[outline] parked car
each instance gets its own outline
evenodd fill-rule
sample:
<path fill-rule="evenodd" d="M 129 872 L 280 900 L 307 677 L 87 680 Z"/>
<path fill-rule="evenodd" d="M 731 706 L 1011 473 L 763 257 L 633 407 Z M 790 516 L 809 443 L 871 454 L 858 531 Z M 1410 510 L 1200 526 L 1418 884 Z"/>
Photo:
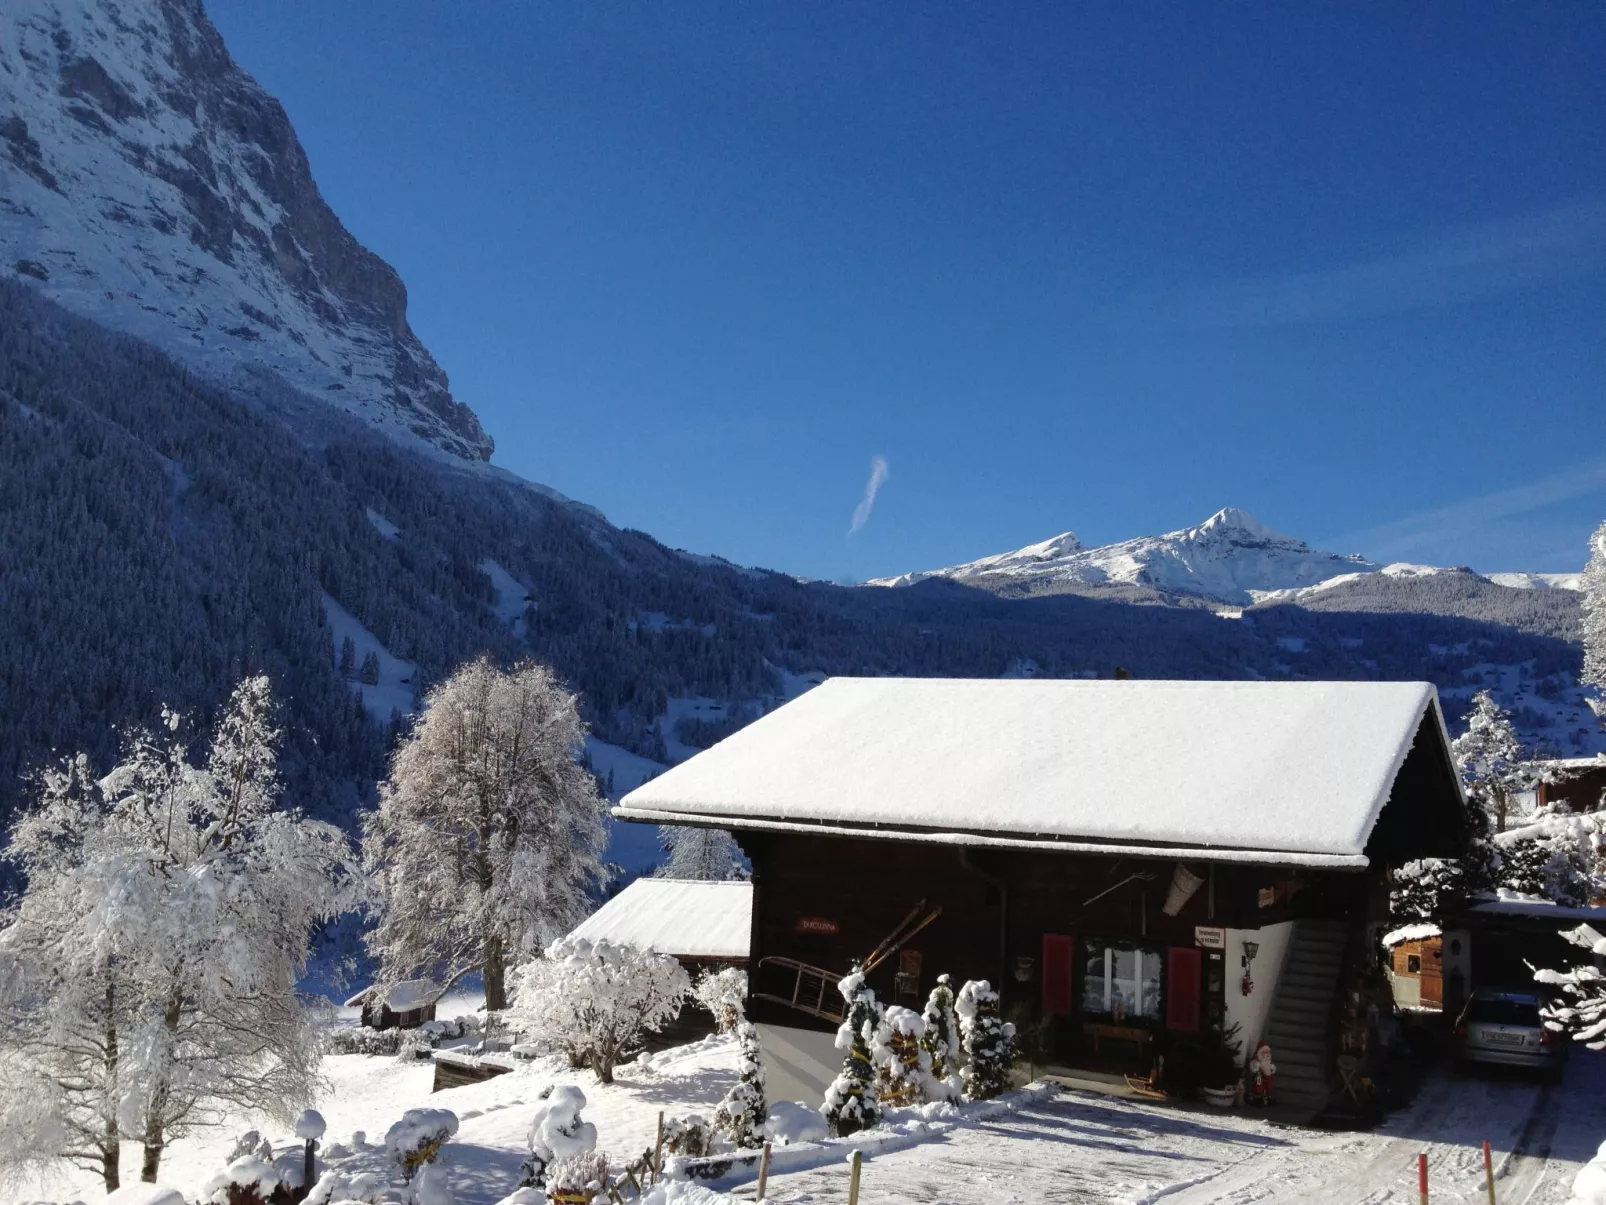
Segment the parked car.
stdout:
<path fill-rule="evenodd" d="M 1570 1044 L 1566 1035 L 1543 1027 L 1539 1011 L 1546 998 L 1532 989 L 1479 988 L 1473 992 L 1457 1020 L 1454 1031 L 1455 1057 L 1458 1065 L 1479 1064 L 1523 1067 L 1559 1076 L 1565 1066 Z"/>

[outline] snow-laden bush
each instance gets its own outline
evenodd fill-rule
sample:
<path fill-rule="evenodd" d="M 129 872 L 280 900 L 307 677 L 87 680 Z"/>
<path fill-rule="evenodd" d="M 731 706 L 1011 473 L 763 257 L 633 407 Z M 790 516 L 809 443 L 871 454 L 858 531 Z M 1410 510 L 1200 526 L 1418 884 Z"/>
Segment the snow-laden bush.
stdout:
<path fill-rule="evenodd" d="M 663 1150 L 668 1154 L 693 1159 L 705 1157 L 715 1152 L 716 1136 L 713 1127 L 708 1120 L 699 1114 L 691 1114 L 684 1117 L 674 1117 L 666 1118 L 663 1129 Z"/>
<path fill-rule="evenodd" d="M 692 993 L 694 1000 L 714 1016 L 718 1033 L 734 1032 L 745 1017 L 745 1005 L 748 989 L 748 978 L 744 970 L 730 966 L 717 972 L 707 971 L 698 979 Z"/>
<path fill-rule="evenodd" d="M 447 1169 L 437 1164 L 421 1166 L 410 1184 L 410 1205 L 455 1205 L 455 1197 L 451 1189 Z"/>
<path fill-rule="evenodd" d="M 597 1133 L 595 1126 L 582 1120 L 581 1113 L 586 1104 L 586 1096 L 575 1085 L 553 1085 L 542 1091 L 527 1136 L 529 1153 L 523 1166 L 522 1185 L 540 1188 L 546 1184 L 549 1168 L 559 1160 L 573 1159 L 592 1153 L 596 1147 Z"/>
<path fill-rule="evenodd" d="M 644 1034 L 657 1031 L 677 1015 L 691 984 L 685 971 L 674 958 L 634 946 L 564 938 L 550 945 L 544 958 L 528 963 L 517 972 L 515 1003 L 508 1016 L 526 1032 L 553 1042 L 565 1051 L 574 1067 L 590 1067 L 603 1083 L 612 1083 L 615 1065 L 639 1044 Z"/>
<path fill-rule="evenodd" d="M 1599 813 L 1578 814 L 1558 809 L 1545 809 L 1522 826 L 1497 835 L 1493 840 L 1501 859 L 1499 886 L 1522 894 L 1538 896 L 1564 906 L 1582 906 L 1606 892 L 1606 866 L 1601 859 L 1606 842 L 1606 817 Z"/>
<path fill-rule="evenodd" d="M 932 1094 L 930 1054 L 921 1047 L 926 1025 L 922 1015 L 902 1006 L 886 1006 L 872 1041 L 871 1057 L 877 1073 L 877 1094 L 883 1105 L 906 1106 L 922 1101 Z"/>
<path fill-rule="evenodd" d="M 444 1109 L 421 1108 L 406 1111 L 401 1119 L 390 1127 L 385 1138 L 385 1148 L 388 1156 L 402 1171 L 404 1180 L 410 1182 L 419 1168 L 434 1161 L 445 1142 L 457 1132 L 459 1123 L 455 1113 Z"/>
<path fill-rule="evenodd" d="M 265 1205 L 281 1182 L 273 1164 L 250 1154 L 235 1160 L 208 1181 L 204 1189 L 206 1205 Z"/>
<path fill-rule="evenodd" d="M 986 980 L 965 983 L 957 998 L 955 1009 L 960 1021 L 963 1047 L 968 1061 L 962 1074 L 967 1100 L 987 1099 L 1003 1091 L 1008 1085 L 1009 1070 L 1014 1058 L 1015 1025 L 1001 1020 L 999 1013 L 999 996 Z"/>
<path fill-rule="evenodd" d="M 350 1173 L 328 1169 L 318 1180 L 310 1193 L 304 1200 L 303 1205 L 340 1205 L 345 1202 L 375 1203 L 380 1201 L 389 1189 L 383 1177 L 373 1173 Z"/>
<path fill-rule="evenodd" d="M 875 1072 L 870 1053 L 882 1011 L 873 991 L 866 985 L 864 975 L 857 969 L 839 982 L 838 989 L 845 1001 L 847 1015 L 837 1031 L 835 1046 L 844 1053 L 843 1067 L 827 1090 L 821 1111 L 833 1136 L 845 1136 L 873 1126 L 881 1120 L 881 1108 L 876 1088 Z"/>
<path fill-rule="evenodd" d="M 329 1030 L 323 1039 L 326 1053 L 338 1055 L 357 1054 L 375 1056 L 393 1056 L 399 1054 L 405 1032 L 399 1029 L 377 1030 L 364 1027 L 344 1027 Z"/>
<path fill-rule="evenodd" d="M 737 1029 L 739 1043 L 738 1080 L 715 1110 L 713 1127 L 739 1149 L 750 1149 L 761 1145 L 768 1111 L 766 1097 L 766 1078 L 756 1026 L 742 1020 Z"/>
<path fill-rule="evenodd" d="M 959 1073 L 960 1041 L 957 1018 L 954 1009 L 955 999 L 949 975 L 941 974 L 929 995 L 923 1014 L 925 1029 L 920 1041 L 930 1060 L 929 1100 L 938 1101 L 958 1101 L 962 1092 L 962 1081 Z"/>
<path fill-rule="evenodd" d="M 1533 973 L 1537 982 L 1559 988 L 1566 999 L 1546 1006 L 1542 1011 L 1547 1027 L 1566 1032 L 1592 1050 L 1606 1049 L 1606 976 L 1593 964 L 1583 964 L 1566 971 L 1539 969 Z M 1572 944 L 1588 950 L 1595 956 L 1606 955 L 1606 937 L 1591 926 L 1585 924 L 1561 933 L 1562 937 Z"/>
<path fill-rule="evenodd" d="M 584 1205 L 600 1195 L 607 1184 L 609 1161 L 604 1153 L 592 1151 L 555 1159 L 547 1170 L 547 1190 L 554 1205 Z"/>
<path fill-rule="evenodd" d="M 819 1110 L 809 1108 L 800 1102 L 777 1101 L 769 1105 L 766 1132 L 769 1137 L 781 1145 L 820 1141 L 828 1136 L 828 1125 Z"/>

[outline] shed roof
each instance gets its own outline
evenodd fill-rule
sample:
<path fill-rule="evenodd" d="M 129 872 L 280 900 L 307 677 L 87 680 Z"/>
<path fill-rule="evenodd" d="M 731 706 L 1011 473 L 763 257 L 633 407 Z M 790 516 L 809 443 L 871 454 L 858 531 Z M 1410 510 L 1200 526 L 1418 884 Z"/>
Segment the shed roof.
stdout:
<path fill-rule="evenodd" d="M 747 880 L 699 881 L 643 877 L 630 884 L 579 925 L 569 936 L 586 940 L 635 945 L 673 956 L 741 960 L 748 958 L 753 887 Z"/>
<path fill-rule="evenodd" d="M 834 678 L 629 793 L 614 811 L 620 818 L 673 823 L 694 820 L 740 828 L 802 828 L 969 844 L 1052 845 L 1056 848 L 1364 867 L 1364 847 L 1419 731 L 1438 747 L 1428 752 L 1449 764 L 1448 743 L 1434 688 L 1429 683 L 1159 681 Z"/>
<path fill-rule="evenodd" d="M 399 982 L 391 986 L 385 994 L 383 1004 L 395 1012 L 406 1012 L 425 1007 L 435 1002 L 441 994 L 441 988 L 431 980 L 417 979 Z M 373 985 L 361 990 L 345 1002 L 345 1007 L 360 1007 L 366 1004 L 378 989 L 378 985 Z"/>

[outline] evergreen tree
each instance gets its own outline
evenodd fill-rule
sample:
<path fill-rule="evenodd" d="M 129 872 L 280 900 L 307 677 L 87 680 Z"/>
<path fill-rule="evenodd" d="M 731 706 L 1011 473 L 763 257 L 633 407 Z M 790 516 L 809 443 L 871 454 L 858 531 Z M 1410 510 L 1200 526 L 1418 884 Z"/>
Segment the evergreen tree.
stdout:
<path fill-rule="evenodd" d="M 359 674 L 359 680 L 366 685 L 378 685 L 380 678 L 380 663 L 377 651 L 371 650 L 363 657 Z"/>
<path fill-rule="evenodd" d="M 877 1093 L 875 1068 L 871 1056 L 871 1046 L 881 1021 L 882 1009 L 860 970 L 856 969 L 837 984 L 846 1005 L 846 1015 L 837 1033 L 836 1048 L 844 1052 L 844 1061 L 840 1073 L 828 1088 L 821 1111 L 833 1136 L 845 1136 L 872 1127 L 880 1121 L 882 1111 Z"/>
<path fill-rule="evenodd" d="M 1567 970 L 1539 969 L 1534 972 L 1535 981 L 1559 989 L 1567 999 L 1550 1004 L 1542 1010 L 1547 1026 L 1566 1032 L 1575 1040 L 1596 1051 L 1606 1049 L 1606 975 L 1593 963 L 1606 954 L 1606 937 L 1586 924 L 1560 934 L 1567 941 L 1590 952 L 1592 961 Z"/>
<path fill-rule="evenodd" d="M 871 1054 L 877 1073 L 877 1095 L 884 1105 L 901 1106 L 911 1105 L 934 1095 L 931 1073 L 931 1055 L 924 1047 L 925 1022 L 923 1016 L 905 1007 L 890 1005 L 885 1008 L 873 1042 Z"/>
<path fill-rule="evenodd" d="M 1467 731 L 1452 743 L 1452 753 L 1469 797 L 1487 811 L 1497 833 L 1505 831 L 1513 817 L 1521 794 L 1532 789 L 1547 776 L 1539 766 L 1526 760 L 1524 750 L 1516 735 L 1508 712 L 1497 704 L 1489 690 L 1485 689 L 1475 693 Z"/>
<path fill-rule="evenodd" d="M 341 641 L 337 671 L 344 677 L 349 679 L 354 675 L 356 667 L 354 642 L 351 636 L 347 635 Z"/>
<path fill-rule="evenodd" d="M 967 1059 L 963 1074 L 966 1100 L 986 1099 L 997 1095 L 1008 1086 L 1009 1070 L 1014 1058 L 1014 1025 L 1001 1020 L 999 1013 L 999 996 L 986 980 L 965 983 L 957 998 L 955 1009 L 960 1021 L 963 1046 Z"/>
<path fill-rule="evenodd" d="M 940 1099 L 957 1100 L 962 1089 L 962 1082 L 958 1073 L 960 1046 L 954 1006 L 954 996 L 949 975 L 941 974 L 929 995 L 923 1014 L 925 1029 L 921 1037 L 921 1045 L 930 1058 L 931 1089 Z"/>
<path fill-rule="evenodd" d="M 713 1120 L 715 1130 L 725 1135 L 739 1149 L 750 1149 L 762 1145 L 767 1117 L 766 1079 L 757 1029 L 753 1024 L 743 1021 L 737 1027 L 739 1046 L 739 1079 L 716 1109 Z"/>

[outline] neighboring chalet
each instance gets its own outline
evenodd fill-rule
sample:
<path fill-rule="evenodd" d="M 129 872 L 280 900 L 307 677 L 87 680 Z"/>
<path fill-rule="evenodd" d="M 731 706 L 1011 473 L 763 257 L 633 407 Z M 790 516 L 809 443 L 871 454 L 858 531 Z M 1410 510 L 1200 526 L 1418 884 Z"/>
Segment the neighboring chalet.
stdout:
<path fill-rule="evenodd" d="M 706 969 L 747 968 L 750 938 L 752 884 L 744 880 L 711 881 L 640 877 L 606 902 L 571 932 L 570 938 L 633 945 L 675 957 L 693 976 Z"/>
<path fill-rule="evenodd" d="M 1536 806 L 1565 802 L 1572 811 L 1581 813 L 1601 810 L 1606 792 L 1606 757 L 1560 759 L 1540 763 L 1556 773 L 1558 781 L 1538 784 L 1535 791 Z"/>
<path fill-rule="evenodd" d="M 366 988 L 346 1001 L 344 1006 L 362 1008 L 361 1024 L 379 1030 L 395 1028 L 410 1029 L 436 1019 L 436 1004 L 441 990 L 430 980 L 411 980 L 395 984 L 382 994 L 377 985 Z"/>
<path fill-rule="evenodd" d="M 701 973 L 733 967 L 747 970 L 752 912 L 752 884 L 746 880 L 706 881 L 641 877 L 627 886 L 572 931 L 570 938 L 633 945 L 675 957 L 695 980 Z M 650 1048 L 663 1048 L 699 1038 L 716 1028 L 713 1015 L 690 999 L 683 1006 L 679 1017 L 651 1039 Z"/>
<path fill-rule="evenodd" d="M 869 982 L 882 1000 L 920 1008 L 938 973 L 994 981 L 1037 1074 L 1073 1069 L 1148 1073 L 1157 1054 L 1236 1022 L 1246 1055 L 1262 1038 L 1272 1044 L 1283 1102 L 1314 1112 L 1326 1098 L 1340 1051 L 1366 1051 L 1365 993 L 1388 992 L 1373 954 L 1387 914 L 1386 870 L 1407 860 L 1461 852 L 1466 814 L 1435 690 L 1427 683 L 832 679 L 634 791 L 614 810 L 621 819 L 732 828 L 753 864 L 750 1016 L 760 1027 L 772 1098 L 818 1102 L 841 1061 L 832 1036 L 842 1009 L 835 980 L 875 952 Z"/>

